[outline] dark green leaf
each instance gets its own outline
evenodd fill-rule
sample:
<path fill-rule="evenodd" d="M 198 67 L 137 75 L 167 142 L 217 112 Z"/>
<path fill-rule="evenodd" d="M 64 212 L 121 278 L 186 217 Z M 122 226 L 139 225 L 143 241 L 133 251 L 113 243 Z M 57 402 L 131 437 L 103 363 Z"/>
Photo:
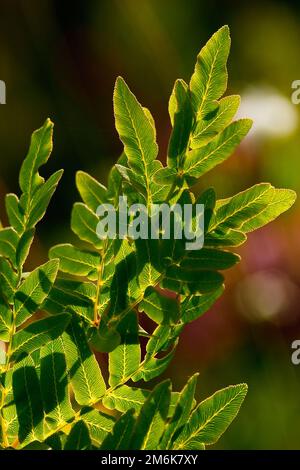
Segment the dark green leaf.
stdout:
<path fill-rule="evenodd" d="M 172 323 L 177 321 L 179 316 L 179 309 L 178 302 L 173 298 L 163 295 L 157 290 L 150 286 L 146 289 L 143 300 L 139 303 L 139 310 L 140 312 L 144 311 L 151 319 L 157 323 Z"/>
<path fill-rule="evenodd" d="M 196 149 L 205 145 L 220 132 L 224 130 L 226 126 L 228 126 L 237 112 L 240 102 L 240 96 L 229 96 L 220 100 L 218 108 L 213 112 L 197 122 L 190 145 L 192 149 Z"/>
<path fill-rule="evenodd" d="M 130 442 L 133 432 L 136 420 L 133 415 L 133 410 L 129 410 L 119 418 L 110 434 L 106 437 L 101 446 L 101 450 L 126 450 L 130 449 Z"/>
<path fill-rule="evenodd" d="M 194 73 L 192 76 L 190 83 L 191 97 L 194 111 L 199 117 L 203 118 L 214 109 L 214 103 L 223 95 L 226 90 L 227 84 L 227 72 L 226 65 L 230 48 L 230 38 L 228 26 L 223 26 L 213 35 L 202 49 L 198 55 Z"/>

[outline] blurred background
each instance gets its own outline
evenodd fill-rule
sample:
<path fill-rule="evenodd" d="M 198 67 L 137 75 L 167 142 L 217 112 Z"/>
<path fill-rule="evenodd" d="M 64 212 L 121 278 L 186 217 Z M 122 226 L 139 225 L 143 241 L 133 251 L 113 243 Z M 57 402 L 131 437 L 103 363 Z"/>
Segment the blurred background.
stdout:
<path fill-rule="evenodd" d="M 65 174 L 43 224 L 39 228 L 31 258 L 32 268 L 46 259 L 49 247 L 54 243 L 72 240 L 69 225 L 71 206 L 78 199 L 74 183 L 75 172 L 79 169 L 89 172 L 105 184 L 109 169 L 121 152 L 121 146 L 114 128 L 112 105 L 112 95 L 115 78 L 121 74 L 142 103 L 151 109 L 156 121 L 161 159 L 165 158 L 170 128 L 167 105 L 174 81 L 179 77 L 188 80 L 192 72 L 197 53 L 212 33 L 225 23 L 231 25 L 232 47 L 229 65 L 229 93 L 241 94 L 243 101 L 240 116 L 255 118 L 254 130 L 229 161 L 205 176 L 204 186 L 215 185 L 219 197 L 226 197 L 260 181 L 269 181 L 275 185 L 300 190 L 300 106 L 291 103 L 292 82 L 300 78 L 300 1 L 254 0 L 247 2 L 205 0 L 88 0 L 84 1 L 38 0 L 0 0 L 0 79 L 7 83 L 7 104 L 0 106 L 0 194 L 2 202 L 5 192 L 18 192 L 17 181 L 18 170 L 28 148 L 30 134 L 49 116 L 55 123 L 54 155 L 44 172 L 45 176 L 55 169 L 65 168 Z M 166 374 L 171 377 L 176 388 L 182 387 L 190 375 L 200 370 L 198 397 L 203 398 L 217 389 L 232 383 L 245 382 L 249 383 L 249 393 L 240 415 L 220 441 L 216 448 L 231 449 L 300 449 L 300 367 L 291 363 L 291 341 L 300 338 L 300 213 L 299 204 L 273 224 L 250 236 L 247 244 L 239 250 L 244 261 L 227 274 L 226 293 L 211 311 L 185 329 L 175 359 Z M 3 203 L 1 203 L 0 218 L 5 220 Z"/>

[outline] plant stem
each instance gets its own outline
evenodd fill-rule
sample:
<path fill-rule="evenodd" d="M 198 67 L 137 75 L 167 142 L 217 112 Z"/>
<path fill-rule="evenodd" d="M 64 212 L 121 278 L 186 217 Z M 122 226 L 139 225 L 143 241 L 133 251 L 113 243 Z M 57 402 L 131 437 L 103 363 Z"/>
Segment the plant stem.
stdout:
<path fill-rule="evenodd" d="M 103 248 L 101 257 L 101 261 L 100 266 L 98 272 L 97 288 L 96 297 L 94 305 L 94 324 L 97 326 L 99 324 L 98 307 L 101 290 L 103 283 L 103 274 L 105 265 L 106 249 L 107 251 L 108 239 L 104 240 Z"/>

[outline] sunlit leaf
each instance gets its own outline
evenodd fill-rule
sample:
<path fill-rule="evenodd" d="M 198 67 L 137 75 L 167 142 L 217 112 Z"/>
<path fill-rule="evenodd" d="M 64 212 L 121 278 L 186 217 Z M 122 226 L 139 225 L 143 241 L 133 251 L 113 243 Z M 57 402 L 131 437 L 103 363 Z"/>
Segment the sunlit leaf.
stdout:
<path fill-rule="evenodd" d="M 247 386 L 243 384 L 228 387 L 217 392 L 211 397 L 200 403 L 191 415 L 187 423 L 184 427 L 182 431 L 175 440 L 173 448 L 177 450 L 182 449 L 198 449 L 199 444 L 212 444 L 216 442 L 236 416 L 245 397 L 247 392 Z"/>
<path fill-rule="evenodd" d="M 168 414 L 168 410 L 170 402 L 170 384 L 168 380 L 155 387 L 153 391 L 149 396 L 143 406 L 137 419 L 133 433 L 131 444 L 131 449 L 154 450 L 157 448 L 159 441 L 164 429 L 163 426 Z"/>
<path fill-rule="evenodd" d="M 18 289 L 15 295 L 15 299 L 14 303 L 15 307 L 16 323 L 18 327 L 20 325 L 25 321 L 34 313 L 35 313 L 45 300 L 53 285 L 57 274 L 59 264 L 57 260 L 51 260 L 35 270 L 26 278 Z"/>

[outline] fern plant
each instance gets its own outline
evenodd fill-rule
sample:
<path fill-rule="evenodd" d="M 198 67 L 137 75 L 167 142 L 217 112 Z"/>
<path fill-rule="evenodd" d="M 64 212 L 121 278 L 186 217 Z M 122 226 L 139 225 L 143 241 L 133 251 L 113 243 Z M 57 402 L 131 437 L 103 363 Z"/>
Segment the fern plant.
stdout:
<path fill-rule="evenodd" d="M 117 79 L 114 94 L 114 108 L 116 127 L 125 150 L 110 173 L 107 188 L 85 172 L 77 172 L 76 182 L 82 201 L 74 205 L 70 226 L 78 238 L 78 245 L 60 244 L 50 250 L 49 261 L 28 274 L 24 269 L 37 224 L 42 218 L 63 172 L 59 170 L 46 181 L 39 174 L 39 168 L 47 162 L 52 148 L 52 123 L 48 119 L 42 128 L 33 133 L 28 154 L 22 165 L 19 180 L 21 195 L 7 194 L 5 202 L 9 226 L 0 229 L 0 338 L 6 345 L 1 359 L 0 440 L 2 448 L 85 449 L 202 449 L 216 442 L 237 414 L 247 392 L 246 384 L 228 386 L 197 405 L 194 396 L 198 374 L 192 376 L 180 392 L 172 391 L 170 380 L 161 382 L 151 391 L 143 384 L 165 372 L 172 359 L 180 334 L 186 324 L 200 317 L 210 308 L 223 292 L 223 277 L 220 272 L 237 264 L 241 257 L 228 250 L 244 243 L 248 233 L 270 222 L 294 203 L 294 191 L 273 188 L 269 183 L 260 183 L 230 198 L 217 200 L 215 192 L 211 187 L 196 197 L 192 186 L 208 171 L 229 157 L 252 126 L 249 119 L 233 120 L 240 101 L 238 96 L 223 96 L 227 86 L 226 64 L 230 46 L 229 29 L 225 26 L 215 33 L 198 55 L 195 70 L 188 85 L 182 80 L 176 80 L 170 99 L 169 110 L 172 127 L 166 166 L 159 161 L 154 122 L 149 110 L 141 106 L 122 78 Z M 170 239 L 99 239 L 95 230 L 99 221 L 96 213 L 99 205 L 110 203 L 118 210 L 119 196 L 126 196 L 131 203 L 142 203 L 149 207 L 152 203 L 205 204 L 205 243 L 202 249 L 187 251 L 184 240 L 171 235 Z M 141 321 L 144 314 L 150 318 L 147 328 Z"/>

